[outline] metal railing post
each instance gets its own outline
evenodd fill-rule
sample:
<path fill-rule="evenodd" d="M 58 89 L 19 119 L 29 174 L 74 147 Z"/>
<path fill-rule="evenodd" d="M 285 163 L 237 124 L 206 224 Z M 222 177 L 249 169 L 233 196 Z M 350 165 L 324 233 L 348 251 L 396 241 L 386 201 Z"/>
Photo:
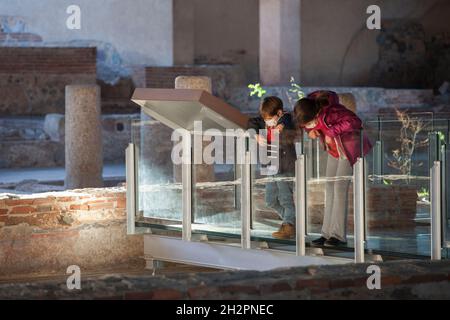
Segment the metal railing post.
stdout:
<path fill-rule="evenodd" d="M 321 152 L 320 143 L 320 139 L 315 139 L 315 154 L 316 158 L 315 161 L 316 178 L 319 179 L 320 177 L 320 156 Z"/>
<path fill-rule="evenodd" d="M 305 155 L 301 153 L 296 160 L 295 171 L 295 181 L 296 217 L 296 254 L 299 256 L 305 256 L 306 252 L 305 246 L 306 226 L 306 214 L 307 206 L 306 199 L 307 201 L 306 192 L 306 170 Z"/>
<path fill-rule="evenodd" d="M 192 218 L 192 149 L 191 136 L 190 132 L 186 131 L 183 135 L 182 166 L 182 239 L 186 241 L 191 241 L 192 232 L 191 228 Z"/>
<path fill-rule="evenodd" d="M 430 183 L 431 216 L 431 260 L 441 260 L 442 244 L 442 213 L 441 190 L 441 161 L 434 161 L 434 164 L 430 171 L 431 180 Z"/>
<path fill-rule="evenodd" d="M 448 203 L 448 199 L 449 199 L 447 195 L 448 191 L 447 182 L 447 174 L 448 176 L 447 167 L 447 145 L 443 144 L 441 147 L 441 200 L 442 208 L 441 206 L 442 215 L 441 213 L 442 221 L 441 219 L 442 227 L 441 226 L 442 234 L 442 243 L 443 245 L 448 236 L 447 225 L 448 217 L 447 213 Z"/>
<path fill-rule="evenodd" d="M 251 231 L 250 227 L 251 221 L 251 160 L 249 151 L 245 151 L 243 159 L 241 175 L 241 229 L 241 245 L 243 249 L 251 249 Z"/>
<path fill-rule="evenodd" d="M 135 226 L 136 204 L 136 177 L 135 146 L 133 143 L 129 143 L 128 147 L 126 149 L 126 199 L 127 221 L 127 235 L 135 234 Z"/>
<path fill-rule="evenodd" d="M 365 212 L 364 195 L 364 158 L 358 158 L 354 166 L 354 171 L 353 175 L 354 187 L 353 197 L 354 205 L 354 247 L 355 263 L 360 263 L 364 262 L 364 216 Z"/>
<path fill-rule="evenodd" d="M 378 183 L 382 183 L 383 179 L 381 178 L 384 173 L 383 171 L 384 169 L 383 143 L 382 134 L 382 123 L 381 118 L 382 117 L 378 116 L 378 135 L 377 140 L 374 147 L 374 159 L 373 170 L 374 174 L 379 176 L 380 177 L 374 180 Z"/>

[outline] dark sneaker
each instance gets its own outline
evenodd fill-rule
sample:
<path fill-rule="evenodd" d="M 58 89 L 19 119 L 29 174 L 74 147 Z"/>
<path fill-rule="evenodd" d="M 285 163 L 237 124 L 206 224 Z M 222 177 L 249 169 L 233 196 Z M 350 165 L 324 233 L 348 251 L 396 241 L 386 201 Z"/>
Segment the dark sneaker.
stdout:
<path fill-rule="evenodd" d="M 312 243 L 311 241 L 312 245 L 323 246 L 324 244 L 327 240 L 325 237 L 321 237 L 317 239 L 312 241 Z"/>
<path fill-rule="evenodd" d="M 348 243 L 346 242 L 344 242 L 336 238 L 332 237 L 331 238 L 325 241 L 324 246 L 329 247 L 333 247 L 344 246 Z"/>

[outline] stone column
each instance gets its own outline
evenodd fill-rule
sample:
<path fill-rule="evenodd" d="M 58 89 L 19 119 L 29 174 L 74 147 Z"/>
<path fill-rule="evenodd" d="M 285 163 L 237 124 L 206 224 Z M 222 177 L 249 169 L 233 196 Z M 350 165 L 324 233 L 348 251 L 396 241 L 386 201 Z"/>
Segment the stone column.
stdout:
<path fill-rule="evenodd" d="M 211 78 L 204 76 L 178 76 L 175 80 L 175 89 L 200 89 L 212 93 L 212 85 Z M 193 175 L 194 181 L 201 182 L 210 182 L 215 181 L 215 177 L 214 168 L 212 165 L 203 164 L 199 164 L 194 167 L 195 171 Z M 174 175 L 176 181 L 181 181 L 181 165 L 174 165 Z M 203 142 L 203 148 L 209 144 L 209 142 Z M 194 149 L 193 152 L 197 152 Z"/>
<path fill-rule="evenodd" d="M 100 96 L 100 88 L 96 85 L 67 85 L 65 92 L 65 169 L 66 171 L 65 184 L 66 189 L 71 189 L 93 187 L 103 187 L 103 182 L 102 177 L 103 163 Z"/>
<path fill-rule="evenodd" d="M 212 93 L 212 85 L 211 78 L 206 76 L 178 76 L 175 80 L 175 89 L 198 89 L 206 91 L 209 93 Z"/>
<path fill-rule="evenodd" d="M 291 76 L 294 77 L 297 82 L 300 81 L 300 66 L 301 62 L 300 53 L 301 36 L 300 27 L 300 18 L 301 0 L 259 0 L 259 16 L 260 44 L 259 52 L 260 78 L 263 85 L 281 85 L 289 83 Z"/>
<path fill-rule="evenodd" d="M 344 106 L 353 112 L 356 113 L 357 109 L 356 100 L 353 94 L 351 93 L 342 93 L 338 94 L 340 104 Z"/>

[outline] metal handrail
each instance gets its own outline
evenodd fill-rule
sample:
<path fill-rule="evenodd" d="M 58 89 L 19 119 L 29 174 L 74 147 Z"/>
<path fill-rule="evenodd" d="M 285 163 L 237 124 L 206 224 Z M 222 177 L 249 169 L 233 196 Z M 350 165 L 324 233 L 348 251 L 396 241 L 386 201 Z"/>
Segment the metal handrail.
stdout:
<path fill-rule="evenodd" d="M 306 252 L 306 218 L 307 206 L 306 183 L 306 158 L 304 154 L 300 154 L 296 160 L 295 171 L 295 177 L 296 185 L 295 183 L 296 215 L 296 254 L 299 256 L 305 256 Z"/>
<path fill-rule="evenodd" d="M 441 260 L 442 244 L 442 213 L 441 190 L 441 161 L 435 161 L 433 166 L 430 170 L 431 182 L 430 188 L 431 208 L 431 260 Z"/>
<path fill-rule="evenodd" d="M 364 199 L 365 195 L 364 184 L 364 159 L 359 157 L 354 165 L 354 190 L 353 194 L 354 208 L 354 256 L 355 263 L 360 263 L 364 262 L 364 241 L 365 237 L 364 234 L 365 229 L 364 225 L 365 209 L 365 203 Z"/>

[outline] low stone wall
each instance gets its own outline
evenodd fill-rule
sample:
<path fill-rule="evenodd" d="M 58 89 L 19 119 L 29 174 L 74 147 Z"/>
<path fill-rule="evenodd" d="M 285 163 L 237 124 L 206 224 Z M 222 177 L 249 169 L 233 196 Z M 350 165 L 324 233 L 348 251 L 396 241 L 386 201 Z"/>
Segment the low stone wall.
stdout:
<path fill-rule="evenodd" d="M 417 189 L 414 187 L 402 185 L 372 185 L 368 187 L 366 202 L 366 224 L 369 229 L 376 230 L 382 230 L 389 229 L 400 230 L 411 229 L 416 226 L 417 200 L 418 200 Z M 325 203 L 325 183 L 308 183 L 308 216 L 310 225 L 317 226 L 322 226 Z M 354 217 L 353 214 L 353 189 L 351 185 L 348 194 L 348 204 L 349 212 L 347 224 L 348 230 L 353 230 Z"/>
<path fill-rule="evenodd" d="M 386 108 L 415 108 L 424 106 L 431 108 L 434 102 L 434 97 L 433 90 L 399 89 L 388 89 L 372 87 L 302 87 L 303 91 L 307 94 L 317 90 L 331 90 L 340 93 L 352 93 L 356 99 L 357 111 L 360 115 L 367 117 L 371 114 L 377 114 L 379 109 Z M 250 97 L 248 87 L 241 87 L 233 89 L 227 101 L 241 110 L 250 113 L 257 112 L 260 101 L 257 97 Z M 287 95 L 289 87 L 264 87 L 267 91 L 267 95 L 275 95 L 282 98 L 287 110 L 292 110 L 296 99 L 293 95 L 291 102 Z"/>
<path fill-rule="evenodd" d="M 61 114 L 50 114 L 45 118 L 41 117 L 27 118 L 0 118 L 0 157 L 0 168 L 20 168 L 64 166 L 64 145 L 65 141 L 64 130 L 64 116 Z M 132 121 L 139 118 L 139 114 L 131 114 L 129 115 L 102 115 L 102 122 L 103 146 L 104 161 L 110 163 L 124 163 L 125 159 L 125 150 L 131 139 L 132 134 L 131 129 Z"/>
<path fill-rule="evenodd" d="M 96 268 L 114 265 L 128 265 L 143 264 L 143 241 L 141 236 L 126 234 L 126 201 L 124 188 L 110 188 L 106 189 L 87 189 L 19 196 L 13 195 L 0 195 L 0 277 L 21 274 L 35 273 L 40 274 L 59 273 L 64 272 L 69 265 L 77 265 L 86 270 L 92 270 Z"/>

